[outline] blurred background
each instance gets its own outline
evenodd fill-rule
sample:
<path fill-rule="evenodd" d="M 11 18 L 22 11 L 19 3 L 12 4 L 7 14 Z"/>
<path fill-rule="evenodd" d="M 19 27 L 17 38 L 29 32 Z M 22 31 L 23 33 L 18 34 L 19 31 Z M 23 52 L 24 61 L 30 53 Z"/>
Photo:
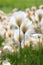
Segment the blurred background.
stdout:
<path fill-rule="evenodd" d="M 33 6 L 37 6 L 37 7 L 42 4 L 43 4 L 43 0 L 0 0 L 0 9 L 4 11 L 4 12 L 8 12 L 12 11 L 13 8 L 17 8 L 21 10 L 23 10 L 28 7 L 31 8 Z"/>

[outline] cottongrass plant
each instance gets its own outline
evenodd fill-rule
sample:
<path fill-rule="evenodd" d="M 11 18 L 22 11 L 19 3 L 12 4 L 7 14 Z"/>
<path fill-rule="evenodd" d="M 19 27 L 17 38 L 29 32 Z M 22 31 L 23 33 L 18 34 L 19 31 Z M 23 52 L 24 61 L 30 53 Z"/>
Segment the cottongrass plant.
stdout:
<path fill-rule="evenodd" d="M 26 11 L 17 11 L 19 10 L 15 8 L 11 14 L 9 13 L 11 15 L 6 14 L 2 11 L 0 11 L 0 65 L 43 65 L 43 5 L 42 5 L 38 8 L 40 9 L 36 9 L 36 8 L 34 5 L 31 9 L 27 8 Z"/>

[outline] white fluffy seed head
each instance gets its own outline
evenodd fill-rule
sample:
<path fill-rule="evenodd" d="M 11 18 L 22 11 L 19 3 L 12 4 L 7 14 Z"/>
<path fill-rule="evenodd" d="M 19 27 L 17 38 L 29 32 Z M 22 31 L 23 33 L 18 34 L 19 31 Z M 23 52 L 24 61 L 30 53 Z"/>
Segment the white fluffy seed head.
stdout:
<path fill-rule="evenodd" d="M 43 9 L 43 5 L 40 5 L 39 8 L 42 9 Z"/>
<path fill-rule="evenodd" d="M 11 65 L 10 62 L 9 62 L 6 60 L 5 59 L 2 63 L 2 65 Z"/>

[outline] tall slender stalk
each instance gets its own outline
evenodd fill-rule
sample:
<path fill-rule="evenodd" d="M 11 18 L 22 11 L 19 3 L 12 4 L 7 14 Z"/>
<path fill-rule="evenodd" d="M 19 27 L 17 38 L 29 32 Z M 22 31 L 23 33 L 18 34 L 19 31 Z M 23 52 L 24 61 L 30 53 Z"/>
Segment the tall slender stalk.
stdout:
<path fill-rule="evenodd" d="M 19 51 L 20 49 L 20 65 L 21 65 L 21 40 L 19 40 L 20 46 Z M 20 25 L 19 27 L 19 37 L 20 35 Z"/>

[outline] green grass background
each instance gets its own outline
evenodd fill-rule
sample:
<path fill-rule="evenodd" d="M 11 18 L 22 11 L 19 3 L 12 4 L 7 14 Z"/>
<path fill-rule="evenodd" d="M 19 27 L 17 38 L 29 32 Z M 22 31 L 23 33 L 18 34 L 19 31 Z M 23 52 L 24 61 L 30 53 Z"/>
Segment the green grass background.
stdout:
<path fill-rule="evenodd" d="M 28 7 L 31 8 L 33 6 L 37 6 L 37 7 L 42 4 L 43 4 L 43 0 L 0 0 L 0 9 L 6 12 L 10 12 L 13 8 L 19 8 L 17 9 L 23 10 Z"/>

